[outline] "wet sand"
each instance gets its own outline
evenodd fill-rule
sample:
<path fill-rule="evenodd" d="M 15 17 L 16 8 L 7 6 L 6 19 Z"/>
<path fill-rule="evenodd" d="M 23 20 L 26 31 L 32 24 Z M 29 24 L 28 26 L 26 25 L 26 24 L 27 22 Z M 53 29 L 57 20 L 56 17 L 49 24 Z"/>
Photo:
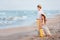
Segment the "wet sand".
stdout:
<path fill-rule="evenodd" d="M 25 27 L 20 27 L 12 28 L 4 29 L 0 29 L 0 40 L 60 40 L 60 15 L 55 15 L 54 18 L 48 18 L 47 23 L 47 25 L 45 26 L 49 27 L 50 30 L 53 36 L 49 38 L 49 37 L 40 38 L 38 35 L 38 32 L 36 23 L 35 23 L 28 27 L 27 26 Z"/>

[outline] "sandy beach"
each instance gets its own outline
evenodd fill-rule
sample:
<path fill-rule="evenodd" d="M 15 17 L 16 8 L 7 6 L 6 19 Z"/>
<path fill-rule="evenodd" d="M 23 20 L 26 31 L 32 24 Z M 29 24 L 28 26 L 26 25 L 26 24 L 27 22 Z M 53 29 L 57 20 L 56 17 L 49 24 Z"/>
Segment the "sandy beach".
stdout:
<path fill-rule="evenodd" d="M 60 15 L 54 15 L 54 17 L 52 18 L 48 18 L 46 26 L 49 27 L 50 30 L 53 36 L 54 37 L 47 38 L 49 37 L 46 37 L 42 38 L 38 37 L 38 32 L 36 23 L 35 23 L 28 27 L 29 26 L 24 27 L 20 27 L 12 28 L 4 29 L 0 29 L 0 40 L 60 40 Z"/>

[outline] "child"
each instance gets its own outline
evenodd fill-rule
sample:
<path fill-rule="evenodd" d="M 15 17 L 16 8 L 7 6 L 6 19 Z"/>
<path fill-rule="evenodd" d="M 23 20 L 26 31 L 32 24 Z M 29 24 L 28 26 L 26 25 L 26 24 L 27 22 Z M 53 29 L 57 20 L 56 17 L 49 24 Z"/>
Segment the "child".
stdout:
<path fill-rule="evenodd" d="M 42 8 L 39 4 L 37 7 L 38 11 L 37 19 L 38 23 L 37 21 L 38 25 L 39 30 L 41 28 L 42 28 L 41 22 L 42 22 L 41 18 L 41 14 L 44 14 L 42 10 Z"/>
<path fill-rule="evenodd" d="M 37 21 L 38 29 L 40 34 L 38 35 L 42 37 L 45 36 L 43 29 L 45 29 L 46 32 L 46 27 L 41 27 L 46 24 L 45 15 L 43 11 L 42 12 L 42 7 L 39 5 L 37 5 L 38 12 Z M 43 15 L 44 15 L 44 16 L 43 17 Z M 47 31 L 48 31 L 48 30 L 47 29 Z"/>
<path fill-rule="evenodd" d="M 42 27 L 42 21 L 41 14 L 44 14 L 42 10 L 42 7 L 39 5 L 37 5 L 38 12 L 37 19 L 37 23 L 39 32 L 39 36 L 42 37 L 44 36 L 44 33 Z"/>
<path fill-rule="evenodd" d="M 51 34 L 48 28 L 48 27 L 45 26 L 46 22 L 46 16 L 42 14 L 41 13 L 42 21 L 42 27 L 44 31 L 46 34 L 46 36 L 51 36 Z"/>

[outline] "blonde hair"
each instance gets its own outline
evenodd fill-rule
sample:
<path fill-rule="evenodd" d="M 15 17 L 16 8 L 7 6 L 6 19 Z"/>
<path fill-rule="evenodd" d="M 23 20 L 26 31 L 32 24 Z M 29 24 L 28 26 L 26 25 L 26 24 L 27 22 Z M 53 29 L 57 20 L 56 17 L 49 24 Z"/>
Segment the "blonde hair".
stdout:
<path fill-rule="evenodd" d="M 38 8 L 42 9 L 42 6 L 41 5 L 37 5 Z"/>

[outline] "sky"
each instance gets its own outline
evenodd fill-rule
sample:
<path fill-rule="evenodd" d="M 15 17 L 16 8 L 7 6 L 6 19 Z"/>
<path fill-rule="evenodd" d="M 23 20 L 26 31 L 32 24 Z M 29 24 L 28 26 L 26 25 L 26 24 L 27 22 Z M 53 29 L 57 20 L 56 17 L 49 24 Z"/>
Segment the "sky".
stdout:
<path fill-rule="evenodd" d="M 42 5 L 43 10 L 60 10 L 60 0 L 0 0 L 0 10 L 37 10 L 37 7 L 35 7 L 39 4 Z"/>

